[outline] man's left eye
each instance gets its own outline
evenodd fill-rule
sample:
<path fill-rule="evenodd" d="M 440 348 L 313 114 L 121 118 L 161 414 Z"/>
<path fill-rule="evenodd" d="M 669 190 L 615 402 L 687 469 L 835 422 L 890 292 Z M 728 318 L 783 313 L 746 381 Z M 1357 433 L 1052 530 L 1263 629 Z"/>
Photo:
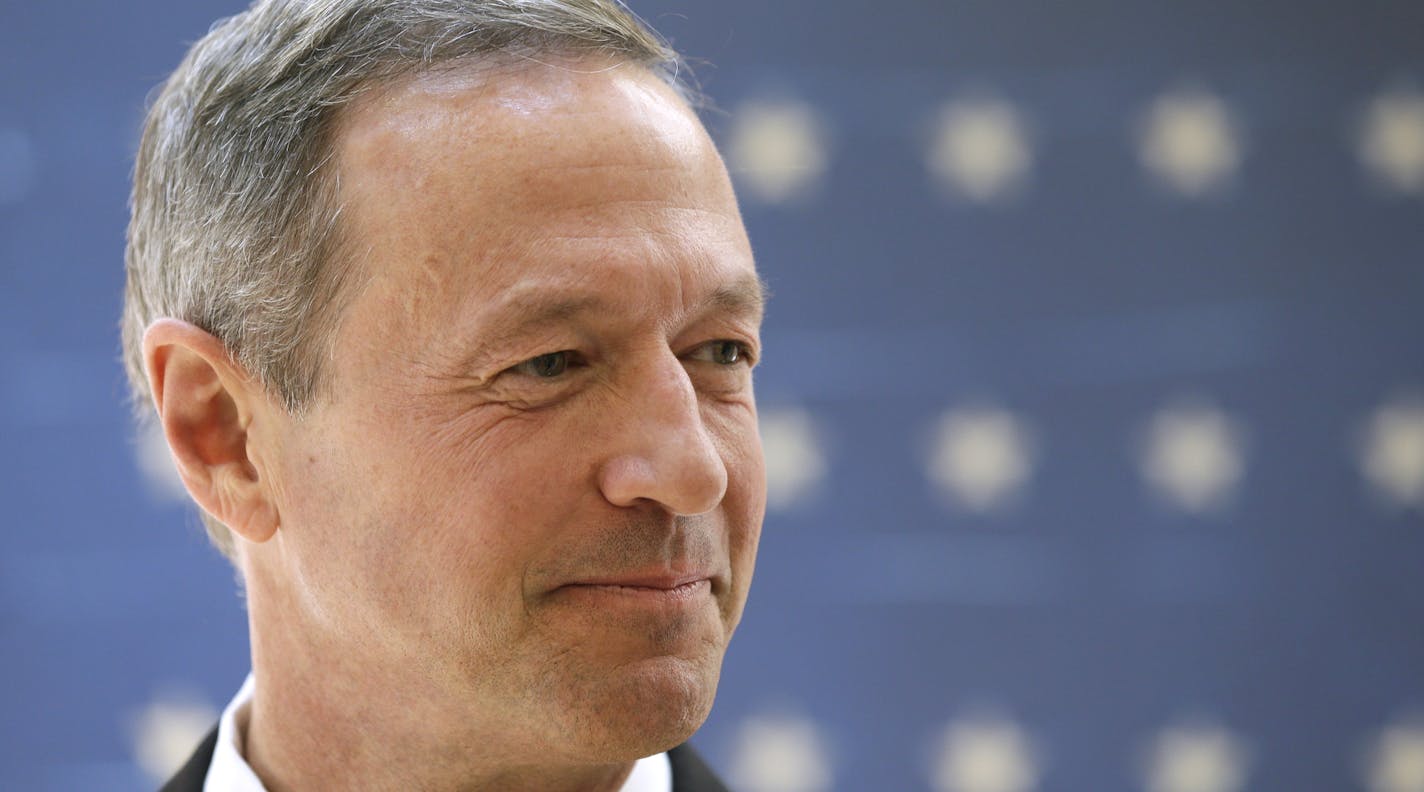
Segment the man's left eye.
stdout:
<path fill-rule="evenodd" d="M 570 366 L 576 362 L 572 358 L 574 353 L 566 350 L 543 354 L 516 365 L 512 370 L 541 379 L 554 379 L 565 373 Z"/>
<path fill-rule="evenodd" d="M 747 346 L 740 342 L 725 339 L 711 342 L 700 347 L 690 356 L 695 359 L 727 366 L 751 361 Z"/>

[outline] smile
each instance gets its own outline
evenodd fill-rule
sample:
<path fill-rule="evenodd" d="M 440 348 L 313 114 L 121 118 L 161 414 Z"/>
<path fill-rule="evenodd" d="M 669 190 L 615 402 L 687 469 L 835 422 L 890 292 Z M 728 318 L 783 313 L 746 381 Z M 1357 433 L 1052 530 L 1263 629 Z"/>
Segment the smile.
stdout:
<path fill-rule="evenodd" d="M 693 580 L 662 585 L 651 585 L 616 583 L 579 583 L 562 586 L 558 591 L 574 597 L 594 599 L 607 606 L 636 606 L 640 604 L 648 606 L 676 606 L 697 601 L 711 592 L 711 581 L 707 577 Z"/>

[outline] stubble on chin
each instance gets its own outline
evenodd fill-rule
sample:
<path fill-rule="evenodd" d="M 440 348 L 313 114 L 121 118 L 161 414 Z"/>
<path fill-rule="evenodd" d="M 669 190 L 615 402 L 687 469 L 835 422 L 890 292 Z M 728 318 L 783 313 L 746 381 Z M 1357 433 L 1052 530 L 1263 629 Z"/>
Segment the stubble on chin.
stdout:
<path fill-rule="evenodd" d="M 597 633 L 578 631 L 585 639 L 567 643 L 548 644 L 537 654 L 506 662 L 497 674 L 504 683 L 490 685 L 493 668 L 470 669 L 479 678 L 476 684 L 504 700 L 509 726 L 532 738 L 525 742 L 571 762 L 588 763 L 626 762 L 658 753 L 684 742 L 705 722 L 715 698 L 726 642 L 721 624 L 713 632 L 699 619 L 695 624 L 641 625 L 640 651 L 628 652 L 629 636 L 615 631 L 607 642 L 622 647 L 619 652 L 598 644 Z"/>
<path fill-rule="evenodd" d="M 588 761 L 630 761 L 658 753 L 685 742 L 704 722 L 713 706 L 720 668 L 720 656 L 715 662 L 677 657 L 665 657 L 641 661 L 616 669 L 614 673 L 590 674 L 567 680 L 564 688 L 549 697 L 561 713 L 562 744 L 575 748 Z"/>

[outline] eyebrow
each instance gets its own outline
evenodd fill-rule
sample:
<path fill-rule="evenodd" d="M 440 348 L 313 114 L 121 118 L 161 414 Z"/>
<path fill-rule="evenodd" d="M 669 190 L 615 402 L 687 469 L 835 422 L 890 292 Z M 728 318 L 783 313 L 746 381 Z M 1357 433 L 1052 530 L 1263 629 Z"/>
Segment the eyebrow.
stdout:
<path fill-rule="evenodd" d="M 479 345 L 480 351 L 472 357 L 471 363 L 490 354 L 491 350 L 543 327 L 557 325 L 584 314 L 609 310 L 611 306 L 606 300 L 594 295 L 550 299 L 537 287 L 508 293 L 491 309 L 486 332 Z M 715 312 L 726 313 L 745 318 L 759 324 L 771 295 L 768 285 L 756 273 L 746 273 L 720 286 L 707 295 L 692 315 L 701 316 Z"/>
<path fill-rule="evenodd" d="M 492 310 L 491 322 L 494 332 L 501 336 L 519 333 L 531 328 L 562 322 L 586 313 L 609 309 L 609 303 L 596 295 L 578 296 L 550 300 L 542 295 L 540 289 L 519 290 L 507 296 Z M 748 273 L 716 288 L 704 300 L 700 314 L 712 309 L 745 316 L 759 321 L 763 316 L 766 304 L 770 297 L 770 289 L 760 277 L 752 273 Z"/>
<path fill-rule="evenodd" d="M 746 273 L 735 280 L 714 290 L 706 301 L 707 305 L 729 313 L 745 315 L 759 322 L 763 318 L 766 304 L 771 296 L 770 288 L 763 279 L 753 273 Z"/>

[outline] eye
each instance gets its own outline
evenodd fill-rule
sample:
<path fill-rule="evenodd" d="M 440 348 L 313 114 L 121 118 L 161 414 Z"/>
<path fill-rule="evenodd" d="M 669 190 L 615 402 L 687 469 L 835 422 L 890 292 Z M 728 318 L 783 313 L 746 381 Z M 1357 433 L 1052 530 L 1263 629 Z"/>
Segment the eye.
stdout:
<path fill-rule="evenodd" d="M 690 356 L 694 359 L 725 366 L 751 362 L 748 346 L 736 341 L 723 339 L 711 342 L 700 347 Z"/>
<path fill-rule="evenodd" d="M 523 362 L 513 367 L 514 371 L 538 378 L 545 379 L 556 378 L 565 372 L 570 364 L 571 351 L 566 350 L 543 354 Z"/>

